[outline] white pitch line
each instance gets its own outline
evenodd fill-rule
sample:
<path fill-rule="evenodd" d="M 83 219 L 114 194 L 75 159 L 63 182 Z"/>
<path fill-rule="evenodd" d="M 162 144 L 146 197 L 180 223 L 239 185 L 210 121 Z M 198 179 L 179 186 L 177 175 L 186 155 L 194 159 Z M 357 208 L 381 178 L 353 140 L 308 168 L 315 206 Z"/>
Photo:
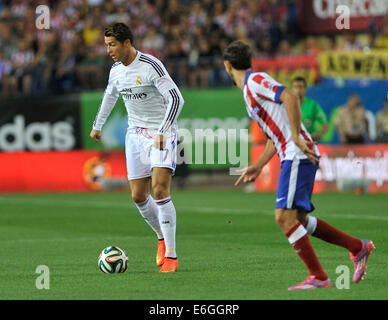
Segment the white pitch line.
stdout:
<path fill-rule="evenodd" d="M 97 237 L 68 237 L 70 238 L 59 237 L 57 238 L 53 237 L 51 238 L 44 238 L 32 239 L 28 238 L 24 239 L 23 238 L 15 239 L 9 239 L 1 240 L 1 244 L 10 243 L 20 243 L 49 242 L 74 242 L 91 241 L 95 242 Z M 153 235 L 149 235 L 143 236 L 144 235 L 136 236 L 111 236 L 107 235 L 102 238 L 100 236 L 99 240 L 104 239 L 108 239 L 105 241 L 111 241 L 126 240 L 138 238 L 149 238 L 154 241 L 155 237 Z M 211 234 L 186 234 L 184 238 L 180 240 L 187 240 L 187 238 L 201 238 L 201 239 L 205 238 L 218 236 L 223 235 L 229 235 L 229 233 L 219 233 L 215 234 L 213 233 Z M 237 233 L 233 233 L 233 236 L 244 235 L 248 234 L 245 232 L 241 232 Z"/>
<path fill-rule="evenodd" d="M 61 205 L 59 206 L 74 207 L 107 207 L 111 208 L 113 207 L 124 208 L 128 208 L 131 203 L 129 199 L 127 203 L 108 202 L 104 201 L 87 201 L 65 200 L 59 200 L 37 199 L 38 198 L 32 199 L 19 199 L 15 200 L 8 198 L 1 197 L 0 202 L 4 203 L 8 203 L 14 205 L 18 205 L 19 203 L 26 204 L 31 204 L 47 206 L 56 206 Z"/>
<path fill-rule="evenodd" d="M 71 237 L 67 238 L 56 238 L 51 238 L 31 239 L 10 239 L 2 240 L 2 244 L 4 241 L 5 243 L 12 242 L 16 243 L 19 242 L 26 242 L 30 243 L 37 242 L 57 242 L 55 241 L 62 242 L 71 242 L 92 241 L 96 241 L 96 237 L 81 237 L 75 238 Z M 120 240 L 138 238 L 144 236 L 105 236 L 104 238 L 111 240 Z M 143 237 L 147 237 L 149 236 L 145 236 Z"/>
<path fill-rule="evenodd" d="M 72 207 L 91 208 L 89 207 L 98 208 L 121 208 L 131 210 L 137 210 L 130 200 L 126 203 L 122 203 L 96 200 L 98 201 L 87 201 L 67 200 L 69 201 L 61 200 L 36 199 L 19 199 L 15 200 L 10 198 L 0 197 L 0 203 L 6 203 L 14 205 L 21 203 L 26 204 L 26 203 L 44 206 L 57 206 Z M 249 215 L 253 214 L 258 215 L 262 214 L 267 215 L 274 215 L 273 210 L 243 209 L 238 210 L 229 208 L 203 207 L 188 207 L 176 205 L 177 211 L 181 210 L 185 211 L 201 213 L 222 214 L 236 215 L 247 214 Z M 388 221 L 388 216 L 372 215 L 357 215 L 347 214 L 325 213 L 320 213 L 317 209 L 317 216 L 322 217 L 335 218 L 353 220 Z"/>
<path fill-rule="evenodd" d="M 44 206 L 54 206 L 77 207 L 81 207 L 112 208 L 137 209 L 129 199 L 127 203 L 123 203 L 104 201 L 83 201 L 71 200 L 67 201 L 63 200 L 33 199 L 20 199 L 16 200 L 0 197 L 0 203 L 8 203 L 13 205 L 24 204 L 32 204 Z M 241 214 L 256 214 L 259 212 L 257 210 L 243 209 L 238 210 L 227 208 L 197 207 L 199 208 L 189 207 L 176 206 L 179 210 L 192 211 L 202 213 L 218 213 Z"/>
<path fill-rule="evenodd" d="M 215 213 L 230 214 L 235 215 L 244 214 L 269 215 L 274 216 L 274 211 L 270 210 L 265 210 L 241 209 L 237 210 L 228 208 L 215 208 L 207 207 L 189 208 L 185 208 L 179 207 L 180 209 L 189 211 L 193 211 L 201 213 Z M 350 219 L 355 220 L 371 220 L 384 221 L 388 221 L 388 216 L 378 216 L 372 215 L 374 216 L 368 215 L 362 216 L 347 214 L 335 214 L 319 213 L 319 209 L 317 212 L 317 216 L 332 218 Z"/>

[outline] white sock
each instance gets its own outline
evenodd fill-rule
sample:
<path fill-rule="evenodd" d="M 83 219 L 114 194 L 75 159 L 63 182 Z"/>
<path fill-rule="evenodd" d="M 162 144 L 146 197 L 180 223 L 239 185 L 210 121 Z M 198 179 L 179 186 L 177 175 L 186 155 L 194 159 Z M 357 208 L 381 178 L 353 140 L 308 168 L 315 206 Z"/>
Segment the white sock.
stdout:
<path fill-rule="evenodd" d="M 139 209 L 140 213 L 144 219 L 147 223 L 157 235 L 159 240 L 163 239 L 163 235 L 159 222 L 158 213 L 159 213 L 157 205 L 155 204 L 155 200 L 153 199 L 151 195 L 149 195 L 149 196 L 146 201 L 145 201 L 141 203 L 135 203 L 136 207 Z"/>
<path fill-rule="evenodd" d="M 168 198 L 157 200 L 155 201 L 158 207 L 159 211 L 159 221 L 164 237 L 166 248 L 165 257 L 176 258 L 176 245 L 175 241 L 176 231 L 176 211 L 172 201 L 170 197 L 166 197 Z"/>

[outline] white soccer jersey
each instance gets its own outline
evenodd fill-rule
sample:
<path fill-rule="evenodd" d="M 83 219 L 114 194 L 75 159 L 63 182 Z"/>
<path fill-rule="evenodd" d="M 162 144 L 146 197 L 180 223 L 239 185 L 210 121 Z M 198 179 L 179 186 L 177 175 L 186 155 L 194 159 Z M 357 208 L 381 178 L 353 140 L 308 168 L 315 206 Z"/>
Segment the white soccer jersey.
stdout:
<path fill-rule="evenodd" d="M 295 158 L 302 159 L 308 158 L 295 144 L 292 139 L 292 133 L 286 109 L 280 101 L 280 96 L 285 87 L 276 81 L 267 74 L 262 72 L 256 72 L 248 71 L 245 77 L 243 92 L 248 114 L 253 120 L 259 124 L 268 138 L 272 140 L 279 156 L 280 161 L 287 160 L 291 160 Z M 310 135 L 301 122 L 301 130 L 300 137 L 308 141 L 313 141 Z M 315 154 L 319 155 L 318 149 L 315 145 Z"/>
<path fill-rule="evenodd" d="M 129 65 L 125 66 L 121 62 L 117 62 L 111 67 L 108 84 L 103 97 L 102 102 L 93 124 L 93 129 L 97 130 L 101 130 L 103 126 L 114 106 L 120 93 L 124 101 L 128 114 L 128 128 L 132 128 L 139 127 L 158 130 L 158 134 L 163 134 L 170 130 L 177 130 L 177 118 L 182 108 L 184 101 L 182 96 L 178 88 L 169 75 L 167 71 L 161 62 L 153 56 L 137 51 L 136 57 Z"/>

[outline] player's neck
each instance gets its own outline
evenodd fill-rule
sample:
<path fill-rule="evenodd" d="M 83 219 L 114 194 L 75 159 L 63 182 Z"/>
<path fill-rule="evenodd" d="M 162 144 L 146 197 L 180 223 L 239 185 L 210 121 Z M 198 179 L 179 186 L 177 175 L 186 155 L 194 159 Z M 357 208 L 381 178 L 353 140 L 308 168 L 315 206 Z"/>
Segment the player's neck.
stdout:
<path fill-rule="evenodd" d="M 236 68 L 233 72 L 233 76 L 237 87 L 241 89 L 241 91 L 244 87 L 244 85 L 246 73 L 249 70 L 236 70 Z"/>
<path fill-rule="evenodd" d="M 128 55 L 125 56 L 121 62 L 123 63 L 123 65 L 127 66 L 132 63 L 135 59 L 137 54 L 137 50 L 133 47 L 132 46 L 129 50 Z"/>

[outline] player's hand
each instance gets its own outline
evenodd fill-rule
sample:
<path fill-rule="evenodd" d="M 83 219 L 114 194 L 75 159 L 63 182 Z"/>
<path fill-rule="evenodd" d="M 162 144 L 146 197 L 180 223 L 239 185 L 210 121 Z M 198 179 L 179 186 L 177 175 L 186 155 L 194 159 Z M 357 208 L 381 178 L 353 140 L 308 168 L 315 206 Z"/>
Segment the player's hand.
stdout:
<path fill-rule="evenodd" d="M 311 138 L 312 137 L 314 141 L 318 141 L 322 138 L 321 137 L 320 133 L 316 132 L 315 132 L 311 134 Z"/>
<path fill-rule="evenodd" d="M 314 150 L 315 142 L 310 142 L 305 140 L 298 137 L 298 139 L 294 140 L 295 143 L 300 149 L 308 158 L 313 164 L 316 164 L 317 160 L 317 157 Z"/>
<path fill-rule="evenodd" d="M 243 180 L 244 183 L 253 181 L 259 176 L 262 169 L 261 167 L 258 167 L 254 165 L 249 166 L 249 167 L 238 170 L 236 171 L 242 173 L 241 175 L 236 181 L 234 185 L 234 186 L 238 186 Z"/>
<path fill-rule="evenodd" d="M 165 137 L 163 135 L 159 134 L 156 134 L 154 138 L 154 142 L 153 146 L 158 149 L 161 150 L 163 150 L 165 146 Z"/>
<path fill-rule="evenodd" d="M 93 140 L 97 142 L 101 141 L 102 135 L 101 136 L 101 131 L 92 129 L 91 133 L 90 131 L 90 136 Z"/>

